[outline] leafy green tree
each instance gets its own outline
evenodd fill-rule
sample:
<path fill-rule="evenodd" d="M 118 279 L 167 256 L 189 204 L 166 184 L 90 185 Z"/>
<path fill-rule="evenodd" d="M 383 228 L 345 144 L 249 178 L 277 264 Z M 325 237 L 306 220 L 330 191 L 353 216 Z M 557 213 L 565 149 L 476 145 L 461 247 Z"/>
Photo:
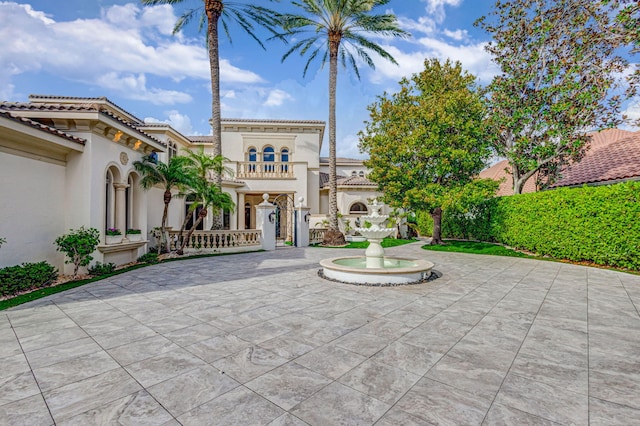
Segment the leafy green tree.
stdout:
<path fill-rule="evenodd" d="M 379 45 L 365 36 L 383 36 L 406 37 L 410 35 L 399 27 L 396 17 L 390 13 L 378 14 L 372 13 L 373 9 L 386 5 L 391 0 L 302 0 L 291 2 L 300 9 L 303 14 L 283 14 L 281 20 L 285 33 L 280 36 L 295 39 L 293 46 L 283 55 L 283 61 L 297 50 L 301 56 L 309 55 L 303 73 L 304 77 L 312 61 L 319 57 L 323 66 L 329 61 L 329 229 L 325 234 L 324 243 L 330 245 L 345 245 L 344 237 L 339 230 L 337 210 L 336 152 L 336 93 L 338 61 L 344 66 L 348 63 L 358 78 L 360 78 L 356 57 L 372 68 L 376 67 L 368 52 L 373 52 L 395 64 L 395 59 Z"/>
<path fill-rule="evenodd" d="M 222 209 L 233 210 L 235 206 L 229 194 L 220 190 L 216 185 L 204 180 L 199 179 L 196 184 L 192 185 L 192 192 L 197 200 L 202 200 L 192 204 L 201 208 L 195 221 L 184 239 L 179 238 L 180 246 L 176 253 L 182 255 L 184 247 L 197 227 L 204 219 L 207 215 L 208 208 L 212 208 L 215 212 Z"/>
<path fill-rule="evenodd" d="M 57 247 L 56 250 L 66 254 L 65 264 L 74 264 L 73 276 L 76 277 L 80 266 L 88 266 L 93 258 L 91 255 L 96 249 L 99 243 L 99 231 L 94 228 L 89 228 L 81 227 L 76 230 L 71 229 L 69 233 L 56 238 L 55 243 Z"/>
<path fill-rule="evenodd" d="M 154 162 L 145 157 L 144 161 L 137 161 L 133 162 L 134 169 L 142 175 L 140 183 L 145 190 L 149 190 L 155 186 L 160 186 L 164 191 L 163 202 L 164 200 L 164 207 L 161 225 L 161 241 L 165 246 L 165 250 L 169 252 L 169 242 L 166 236 L 166 228 L 168 213 L 168 208 L 173 196 L 172 191 L 176 189 L 184 189 L 193 183 L 195 177 L 188 167 L 189 161 L 186 157 L 176 156 L 170 159 L 168 163 L 160 162 Z M 161 252 L 161 247 L 159 247 L 157 252 Z"/>
<path fill-rule="evenodd" d="M 619 77 L 628 66 L 628 61 L 619 55 L 621 47 L 633 45 L 638 46 L 638 3 L 618 0 L 498 0 L 489 16 L 481 18 L 477 23 L 492 35 L 494 40 L 487 48 L 502 71 L 488 87 L 490 103 L 490 120 L 496 134 L 495 145 L 498 154 L 507 158 L 512 166 L 514 193 L 520 193 L 526 181 L 538 171 L 546 183 L 552 183 L 558 176 L 563 165 L 582 157 L 589 141 L 587 133 L 593 130 L 616 126 L 620 121 L 620 108 L 625 98 L 635 94 L 638 81 L 638 70 L 629 77 L 626 97 L 623 89 L 624 83 Z"/>
<path fill-rule="evenodd" d="M 486 112 L 481 95 L 476 88 L 474 76 L 462 70 L 461 64 L 448 61 L 442 64 L 436 59 L 425 62 L 425 69 L 420 73 L 400 81 L 400 91 L 390 95 L 386 93 L 369 107 L 370 121 L 366 123 L 366 129 L 359 134 L 361 151 L 368 153 L 371 158 L 364 163 L 372 170 L 369 176 L 384 193 L 384 200 L 392 206 L 413 211 L 428 211 L 434 220 L 432 244 L 442 244 L 441 233 L 442 208 L 492 197 L 499 183 L 489 180 L 474 179 L 482 169 L 491 153 L 490 142 L 484 122 Z"/>
<path fill-rule="evenodd" d="M 188 10 L 179 18 L 174 27 L 174 34 L 178 32 L 195 18 L 199 21 L 199 31 L 203 28 L 206 21 L 207 29 L 207 41 L 210 64 L 212 99 L 212 121 L 214 156 L 221 155 L 221 117 L 220 84 L 219 43 L 219 24 L 221 24 L 224 31 L 230 41 L 229 24 L 234 23 L 253 38 L 260 46 L 265 47 L 258 37 L 253 22 L 271 30 L 275 35 L 276 13 L 262 6 L 231 1 L 215 0 L 192 0 L 200 6 Z M 141 0 L 143 5 L 154 5 L 165 4 L 174 5 L 183 3 L 187 0 Z M 218 173 L 215 178 L 217 184 L 221 189 L 222 176 Z"/>

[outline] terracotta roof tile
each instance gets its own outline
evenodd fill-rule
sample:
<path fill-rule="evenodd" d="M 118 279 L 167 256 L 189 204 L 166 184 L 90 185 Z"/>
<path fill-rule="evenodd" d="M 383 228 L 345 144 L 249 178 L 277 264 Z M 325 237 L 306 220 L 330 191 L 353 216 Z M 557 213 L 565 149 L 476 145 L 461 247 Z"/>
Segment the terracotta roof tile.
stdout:
<path fill-rule="evenodd" d="M 479 177 L 482 178 L 489 178 L 498 181 L 503 179 L 496 194 L 498 196 L 504 196 L 513 195 L 513 180 L 511 172 L 511 167 L 507 160 L 503 160 L 480 172 Z M 537 175 L 535 175 L 528 179 L 523 188 L 523 193 L 536 192 L 535 180 Z"/>
<path fill-rule="evenodd" d="M 66 133 L 55 128 L 51 127 L 30 119 L 24 117 L 14 116 L 8 112 L 4 111 L 0 111 L 0 116 L 14 121 L 24 125 L 32 127 L 42 131 L 56 135 L 71 141 L 82 145 L 86 145 L 86 139 L 80 138 L 70 134 Z"/>
<path fill-rule="evenodd" d="M 636 178 L 640 178 L 640 132 L 631 132 L 614 129 L 594 133 L 591 143 L 591 147 L 580 162 L 571 165 L 562 171 L 562 177 L 551 187 L 556 187 L 580 185 L 588 183 L 599 183 Z"/>
<path fill-rule="evenodd" d="M 148 134 L 139 128 L 140 123 L 132 123 L 122 118 L 103 108 L 99 104 L 83 103 L 78 104 L 40 103 L 6 102 L 0 102 L 0 110 L 11 111 L 41 111 L 64 112 L 70 111 L 91 112 L 96 112 L 104 115 L 130 128 L 140 134 L 163 146 L 167 146 L 165 143 Z"/>
<path fill-rule="evenodd" d="M 348 163 L 361 164 L 365 160 L 360 159 L 356 159 L 343 157 L 336 157 L 336 162 L 339 163 Z M 328 164 L 329 162 L 329 158 L 327 157 L 320 157 L 320 163 L 323 164 Z"/>
<path fill-rule="evenodd" d="M 634 132 L 618 129 L 608 129 L 592 133 L 589 147 L 581 161 L 565 167 L 561 173 L 562 177 L 550 188 L 581 185 L 591 183 L 602 183 L 629 179 L 640 178 L 640 132 Z M 480 177 L 498 180 L 504 177 L 505 181 L 501 183 L 497 195 L 512 195 L 512 179 L 508 160 L 504 160 L 480 172 Z M 536 176 L 534 175 L 525 185 L 523 192 L 536 192 L 535 184 Z"/>

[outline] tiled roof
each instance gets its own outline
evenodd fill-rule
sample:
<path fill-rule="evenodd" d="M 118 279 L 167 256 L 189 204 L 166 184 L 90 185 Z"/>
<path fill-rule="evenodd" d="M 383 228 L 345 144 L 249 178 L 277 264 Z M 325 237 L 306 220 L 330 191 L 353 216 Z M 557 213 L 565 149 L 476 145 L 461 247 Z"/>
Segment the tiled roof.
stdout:
<path fill-rule="evenodd" d="M 343 157 L 336 157 L 336 162 L 339 163 L 346 163 L 361 164 L 365 160 L 360 159 L 356 159 Z M 327 157 L 320 157 L 320 163 L 323 164 L 328 164 L 329 162 L 329 158 Z"/>
<path fill-rule="evenodd" d="M 581 161 L 565 167 L 561 172 L 561 178 L 550 188 L 581 185 L 591 183 L 601 183 L 640 178 L 640 132 L 634 132 L 617 129 L 608 129 L 592 133 L 589 147 Z M 505 181 L 501 183 L 497 195 L 513 195 L 511 169 L 506 159 L 479 173 L 481 178 L 488 178 L 499 180 L 504 177 Z M 523 192 L 536 192 L 535 186 L 536 174 L 525 183 Z"/>
<path fill-rule="evenodd" d="M 101 108 L 99 104 L 85 103 L 78 104 L 42 103 L 6 102 L 0 102 L 0 110 L 11 111 L 41 111 L 64 112 L 74 111 L 85 112 L 96 112 L 102 114 L 111 118 L 130 128 L 140 134 L 163 146 L 167 146 L 165 143 L 141 130 L 139 127 L 140 123 L 132 123 L 122 118 L 103 108 Z"/>
<path fill-rule="evenodd" d="M 144 123 L 139 118 L 127 111 L 110 100 L 106 97 L 84 97 L 64 96 L 31 94 L 29 97 L 30 102 L 37 103 L 44 101 L 48 103 L 55 103 L 55 100 L 59 100 L 66 104 L 75 103 L 87 103 L 104 102 L 114 109 L 122 112 L 128 115 L 138 123 Z"/>
<path fill-rule="evenodd" d="M 357 176 L 347 177 L 348 176 L 337 175 L 336 178 L 338 186 L 370 186 L 377 187 L 376 183 L 372 182 L 366 178 Z M 329 173 L 320 172 L 320 188 L 329 188 Z"/>
<path fill-rule="evenodd" d="M 498 181 L 502 180 L 496 195 L 499 196 L 504 196 L 513 195 L 513 180 L 511 172 L 511 167 L 507 160 L 503 160 L 480 172 L 479 177 L 482 178 L 489 178 Z M 525 193 L 535 192 L 536 188 L 535 183 L 537 174 L 533 174 L 535 175 L 528 179 L 523 188 L 522 192 Z"/>
<path fill-rule="evenodd" d="M 590 183 L 600 183 L 631 179 L 640 177 L 640 132 L 632 132 L 615 129 L 609 129 L 593 134 L 591 146 L 581 161 L 571 165 L 562 171 L 562 177 L 552 187 L 572 186 Z"/>
<path fill-rule="evenodd" d="M 294 120 L 272 119 L 244 119 L 226 118 L 221 119 L 223 124 L 230 123 L 238 122 L 247 123 L 268 123 L 291 124 L 305 124 L 324 125 L 326 122 L 319 120 Z"/>
<path fill-rule="evenodd" d="M 337 184 L 340 186 L 370 186 L 377 187 L 377 184 L 364 177 L 357 176 L 353 176 L 347 178 L 338 180 Z"/>
<path fill-rule="evenodd" d="M 64 132 L 57 129 L 29 119 L 28 118 L 13 116 L 8 112 L 4 111 L 0 111 L 0 116 L 30 127 L 61 137 L 68 140 L 82 145 L 86 145 L 86 139 L 80 138 Z"/>
<path fill-rule="evenodd" d="M 187 137 L 192 143 L 207 144 L 212 144 L 213 142 L 213 136 L 208 135 L 210 136 L 187 136 Z"/>

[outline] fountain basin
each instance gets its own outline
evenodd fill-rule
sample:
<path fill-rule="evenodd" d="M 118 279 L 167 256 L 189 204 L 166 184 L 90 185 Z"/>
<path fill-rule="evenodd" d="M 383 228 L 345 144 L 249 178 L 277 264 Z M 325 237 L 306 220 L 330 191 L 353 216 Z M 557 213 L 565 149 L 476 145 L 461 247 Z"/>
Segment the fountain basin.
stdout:
<path fill-rule="evenodd" d="M 367 268 L 367 261 L 365 256 L 353 256 L 351 257 L 345 257 L 324 259 L 319 262 L 323 269 L 322 274 L 325 278 L 351 284 L 370 285 L 378 286 L 385 285 L 398 285 L 419 283 L 430 277 L 434 264 L 425 260 L 416 260 L 391 257 L 383 257 L 383 268 Z"/>

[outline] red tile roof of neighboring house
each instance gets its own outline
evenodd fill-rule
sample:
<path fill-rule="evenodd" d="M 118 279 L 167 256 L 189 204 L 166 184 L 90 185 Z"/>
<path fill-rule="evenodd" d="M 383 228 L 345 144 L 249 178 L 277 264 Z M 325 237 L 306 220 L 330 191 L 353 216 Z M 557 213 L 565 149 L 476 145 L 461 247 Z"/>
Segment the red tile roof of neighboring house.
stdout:
<path fill-rule="evenodd" d="M 608 129 L 593 134 L 590 148 L 581 161 L 570 165 L 562 171 L 562 176 L 552 187 L 572 186 L 593 183 L 604 183 L 635 179 L 640 179 L 640 132 L 633 132 L 616 129 Z"/>
<path fill-rule="evenodd" d="M 499 188 L 496 194 L 498 196 L 502 196 L 513 195 L 513 180 L 511 172 L 511 167 L 507 160 L 503 160 L 480 172 L 479 177 L 482 178 L 489 178 L 497 181 L 501 181 Z M 522 191 L 524 193 L 536 192 L 536 188 L 535 184 L 536 176 L 535 174 L 534 176 L 527 180 Z"/>
<path fill-rule="evenodd" d="M 588 149 L 581 161 L 564 167 L 561 173 L 561 177 L 551 188 L 566 186 L 574 186 L 586 184 L 604 183 L 635 179 L 640 179 L 640 132 L 635 132 L 618 129 L 608 129 L 597 132 L 590 133 L 591 138 Z M 511 169 L 506 159 L 480 172 L 480 177 L 498 180 L 505 178 L 505 182 L 501 182 L 497 195 L 513 195 Z M 523 192 L 536 192 L 535 186 L 536 174 L 526 182 Z"/>
<path fill-rule="evenodd" d="M 4 111 L 0 111 L 0 116 L 30 127 L 61 137 L 68 140 L 82 145 L 86 145 L 86 139 L 80 138 L 64 132 L 52 127 L 43 124 L 38 122 L 24 117 L 14 116 L 8 112 Z"/>

